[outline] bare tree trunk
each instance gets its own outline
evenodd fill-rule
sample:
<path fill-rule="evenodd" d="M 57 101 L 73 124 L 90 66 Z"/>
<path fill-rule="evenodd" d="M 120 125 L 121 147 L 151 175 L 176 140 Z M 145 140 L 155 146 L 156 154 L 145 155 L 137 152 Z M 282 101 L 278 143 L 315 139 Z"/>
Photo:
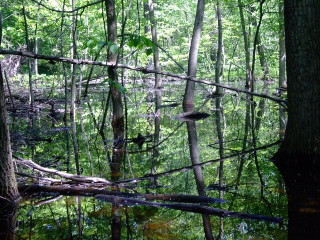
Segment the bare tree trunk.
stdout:
<path fill-rule="evenodd" d="M 246 30 L 246 26 L 244 16 L 243 9 L 243 5 L 242 0 L 238 0 L 238 4 L 240 16 L 242 31 L 243 36 L 244 40 L 245 59 L 246 65 L 246 81 L 245 85 L 246 89 L 249 89 L 250 87 L 252 77 L 251 75 L 250 60 L 249 43 L 248 34 Z"/>
<path fill-rule="evenodd" d="M 154 121 L 155 125 L 154 132 L 154 143 L 152 163 L 151 172 L 152 174 L 156 173 L 156 167 L 158 163 L 159 157 L 160 156 L 158 147 L 160 136 L 160 107 L 162 100 L 162 94 L 161 90 L 162 86 L 162 80 L 161 75 L 157 74 L 155 74 L 155 95 L 156 93 L 155 102 L 155 112 L 156 116 Z M 148 7 L 144 8 L 149 10 L 149 17 L 150 21 L 151 29 L 152 40 L 155 45 L 154 50 L 153 57 L 154 69 L 157 70 L 161 70 L 160 66 L 159 57 L 159 50 L 157 37 L 156 18 L 155 20 L 154 5 L 153 0 L 148 0 Z M 158 184 L 155 181 L 154 184 Z"/>
<path fill-rule="evenodd" d="M 157 32 L 155 16 L 154 11 L 154 5 L 153 0 L 148 0 L 149 10 L 149 14 L 151 26 L 151 30 L 152 40 L 155 45 L 154 50 L 153 57 L 154 65 L 154 69 L 158 71 L 160 71 L 159 52 L 157 36 Z M 155 88 L 161 88 L 162 86 L 161 75 L 157 74 L 155 74 Z"/>
<path fill-rule="evenodd" d="M 78 141 L 77 139 L 76 118 L 76 77 L 77 65 L 72 63 L 71 68 L 71 97 L 70 114 L 72 130 L 72 141 L 73 145 L 76 168 L 77 175 L 80 175 L 79 153 Z M 72 19 L 73 23 L 72 36 L 72 43 L 71 58 L 75 58 L 77 54 L 77 19 L 76 15 L 74 15 Z M 75 1 L 77 0 L 71 0 L 72 9 L 76 8 L 75 7 Z"/>
<path fill-rule="evenodd" d="M 216 60 L 215 73 L 215 81 L 216 83 L 220 83 L 220 76 L 222 67 L 221 66 L 222 61 L 223 39 L 222 17 L 221 10 L 220 0 L 217 0 L 217 8 L 216 13 L 217 11 L 218 25 L 218 47 Z M 222 129 L 221 123 L 223 120 L 223 111 L 221 103 L 221 99 L 219 96 L 216 100 L 216 127 L 218 136 L 219 144 L 219 154 L 220 158 L 224 158 L 224 143 L 223 145 L 224 140 L 223 127 Z M 224 183 L 224 164 L 222 160 L 219 164 L 219 187 L 223 187 Z M 223 224 L 223 218 L 220 218 L 219 235 L 219 239 L 223 239 L 223 229 L 224 231 Z M 221 95 L 222 91 L 222 89 L 218 87 L 216 90 L 216 95 Z M 223 191 L 219 191 L 219 198 L 223 200 Z"/>
<path fill-rule="evenodd" d="M 203 23 L 203 19 L 205 7 L 205 0 L 198 0 L 196 15 L 194 25 L 193 34 L 192 38 L 189 52 L 188 67 L 188 76 L 194 77 L 196 76 L 197 68 L 198 53 L 200 42 L 201 32 Z M 194 106 L 194 100 L 195 82 L 191 81 L 188 80 L 186 86 L 183 103 L 183 107 L 185 111 L 193 110 Z"/>
<path fill-rule="evenodd" d="M 110 166 L 111 170 L 111 179 L 117 181 L 121 176 L 121 166 L 124 155 L 123 146 L 124 148 L 124 119 L 122 97 L 121 93 L 115 84 L 120 84 L 118 80 L 118 75 L 115 67 L 110 66 L 108 69 L 108 74 L 109 78 L 113 84 L 110 84 L 111 95 L 112 103 L 112 123 L 114 138 L 114 142 L 113 149 L 112 158 Z M 117 22 L 115 10 L 115 0 L 105 0 L 106 9 L 107 17 L 107 27 L 108 41 L 116 45 L 117 43 Z M 112 239 L 121 239 L 121 217 L 117 212 L 119 208 L 118 204 L 113 204 L 112 211 L 112 221 L 111 225 Z M 117 63 L 117 53 L 113 52 L 108 48 L 108 54 L 107 61 Z"/>
<path fill-rule="evenodd" d="M 217 8 L 216 12 L 218 20 L 218 46 L 216 59 L 215 74 L 215 81 L 216 83 L 220 83 L 220 75 L 222 67 L 221 66 L 222 58 L 223 40 L 223 35 L 222 20 L 220 2 L 220 0 L 217 0 Z M 218 87 L 215 92 L 219 95 L 221 94 L 222 90 L 222 89 Z"/>
<path fill-rule="evenodd" d="M 34 102 L 33 83 L 32 81 L 32 77 L 31 68 L 32 70 L 31 64 L 31 60 L 32 59 L 28 58 L 28 64 L 29 82 L 29 102 L 31 106 L 32 109 L 33 108 Z M 25 1 L 23 0 L 23 15 L 24 19 L 25 35 L 25 39 L 28 51 L 31 51 L 30 42 L 29 40 L 28 27 L 26 16 L 25 5 Z"/>

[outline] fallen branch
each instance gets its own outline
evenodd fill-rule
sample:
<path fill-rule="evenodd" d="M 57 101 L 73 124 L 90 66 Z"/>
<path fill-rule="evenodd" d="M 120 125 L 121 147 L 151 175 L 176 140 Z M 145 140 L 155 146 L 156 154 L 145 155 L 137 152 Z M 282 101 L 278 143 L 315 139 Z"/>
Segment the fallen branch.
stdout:
<path fill-rule="evenodd" d="M 102 201 L 107 201 L 115 204 L 132 205 L 139 205 L 155 207 L 160 207 L 178 210 L 197 213 L 222 217 L 228 217 L 253 220 L 266 221 L 276 223 L 282 223 L 284 219 L 280 218 L 272 217 L 260 215 L 242 213 L 240 212 L 234 212 L 200 205 L 190 204 L 173 204 L 163 203 L 151 202 L 140 200 L 128 198 L 100 194 L 95 197 Z"/>
<path fill-rule="evenodd" d="M 110 185 L 112 184 L 111 182 L 105 179 L 97 177 L 83 176 L 72 174 L 61 172 L 57 170 L 43 167 L 37 164 L 30 160 L 26 160 L 21 158 L 17 156 L 13 156 L 16 160 L 14 161 L 18 164 L 26 166 L 26 167 L 34 169 L 39 171 L 48 173 L 59 176 L 60 177 L 78 182 L 100 183 L 102 183 Z"/>
<path fill-rule="evenodd" d="M 182 75 L 166 72 L 156 70 L 143 67 L 136 67 L 123 64 L 119 64 L 117 65 L 113 62 L 102 62 L 86 60 L 66 58 L 57 56 L 46 55 L 42 55 L 27 51 L 22 51 L 8 50 L 0 49 L 0 54 L 5 55 L 17 55 L 30 58 L 47 60 L 50 62 L 48 63 L 61 62 L 74 64 L 81 65 L 88 65 L 107 66 L 111 66 L 119 68 L 130 69 L 128 70 L 138 71 L 147 74 L 153 73 L 180 79 L 187 80 L 203 84 L 208 85 L 219 87 L 233 91 L 239 93 L 244 93 L 250 95 L 268 99 L 274 101 L 278 103 L 285 104 L 287 101 L 280 98 L 273 97 L 268 95 L 252 92 L 248 90 L 239 89 L 234 87 L 224 85 L 217 83 L 211 82 L 206 80 L 202 80 L 188 76 Z"/>
<path fill-rule="evenodd" d="M 95 196 L 99 194 L 115 196 L 119 197 L 132 198 L 137 198 L 147 200 L 156 200 L 176 202 L 193 203 L 221 203 L 225 202 L 225 200 L 208 197 L 196 196 L 197 195 L 174 194 L 144 194 L 130 193 L 114 191 L 109 191 L 102 188 L 97 188 L 94 184 L 87 186 L 70 186 L 72 185 L 64 186 L 54 186 L 32 185 L 19 185 L 18 189 L 21 195 L 31 195 L 37 193 L 42 193 L 40 194 L 48 193 L 50 196 L 53 193 L 57 195 L 80 196 Z"/>

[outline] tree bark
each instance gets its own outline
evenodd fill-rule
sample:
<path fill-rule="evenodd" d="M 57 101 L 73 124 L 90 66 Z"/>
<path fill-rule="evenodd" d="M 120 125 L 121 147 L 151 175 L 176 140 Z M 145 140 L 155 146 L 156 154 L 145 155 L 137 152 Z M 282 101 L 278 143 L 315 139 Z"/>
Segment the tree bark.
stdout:
<path fill-rule="evenodd" d="M 71 68 L 71 98 L 70 111 L 70 115 L 72 130 L 72 140 L 74 152 L 74 156 L 76 168 L 77 175 L 80 175 L 79 151 L 79 149 L 77 136 L 76 115 L 76 79 L 77 65 L 72 63 Z M 77 54 L 77 18 L 75 14 L 72 18 L 73 25 L 72 34 L 72 39 L 71 58 L 75 58 Z M 71 0 L 72 8 L 73 10 L 75 7 L 75 0 Z"/>
<path fill-rule="evenodd" d="M 196 76 L 197 68 L 198 52 L 200 43 L 200 39 L 203 22 L 203 19 L 205 7 L 205 0 L 198 0 L 198 1 L 195 20 L 194 25 L 193 34 L 192 38 L 189 52 L 188 69 L 188 76 L 194 77 Z M 185 110 L 189 110 L 194 108 L 194 100 L 195 82 L 191 81 L 187 81 L 184 98 L 183 105 L 183 106 Z"/>
<path fill-rule="evenodd" d="M 289 222 L 288 239 L 292 240 L 305 239 L 318 239 L 320 234 L 319 222 L 320 220 L 320 179 L 319 175 L 320 169 L 320 129 L 319 125 L 320 119 L 320 77 L 319 73 L 320 65 L 320 44 L 318 40 L 320 37 L 320 2 L 317 0 L 286 0 L 284 5 L 287 60 L 288 104 L 288 123 L 284 141 L 280 148 L 274 157 L 276 166 L 277 166 L 284 178 L 286 185 L 288 200 Z"/>
<path fill-rule="evenodd" d="M 0 204 L 2 213 L 0 217 L 0 239 L 5 239 L 10 240 L 15 238 L 15 234 L 14 229 L 15 229 L 16 213 L 16 206 L 19 194 L 17 188 L 17 186 L 12 159 L 12 155 L 10 142 L 10 138 L 7 120 L 7 114 L 5 106 L 5 102 L 4 81 L 2 73 L 1 64 L 0 65 Z"/>
<path fill-rule="evenodd" d="M 123 146 L 124 148 L 124 119 L 122 97 L 121 93 L 117 87 L 120 84 L 118 80 L 118 76 L 116 66 L 108 66 L 108 76 L 110 80 L 110 85 L 112 104 L 112 125 L 114 138 L 114 142 L 111 162 L 110 166 L 111 170 L 111 179 L 116 181 L 120 179 L 121 175 L 121 165 L 124 155 Z M 107 16 L 107 27 L 108 41 L 117 46 L 117 20 L 115 10 L 115 0 L 105 0 Z M 113 204 L 112 209 L 111 225 L 111 229 L 112 239 L 121 239 L 121 215 L 117 214 L 119 211 L 119 204 Z M 117 53 L 113 51 L 109 47 L 108 52 L 107 61 L 110 62 L 117 63 Z"/>
<path fill-rule="evenodd" d="M 249 89 L 250 87 L 252 77 L 251 74 L 250 60 L 249 43 L 248 34 L 246 30 L 244 15 L 243 10 L 243 5 L 242 0 L 238 0 L 238 4 L 240 16 L 242 31 L 243 36 L 244 40 L 245 59 L 246 65 L 246 81 L 245 85 L 246 89 Z"/>

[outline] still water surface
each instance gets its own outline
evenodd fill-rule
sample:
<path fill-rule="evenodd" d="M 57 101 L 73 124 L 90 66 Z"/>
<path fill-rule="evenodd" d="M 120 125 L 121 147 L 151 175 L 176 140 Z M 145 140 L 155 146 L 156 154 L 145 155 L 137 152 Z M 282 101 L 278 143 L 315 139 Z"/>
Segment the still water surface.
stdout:
<path fill-rule="evenodd" d="M 279 112 L 278 105 L 267 100 L 260 115 L 261 99 L 255 97 L 254 102 L 247 100 L 245 95 L 228 93 L 221 97 L 208 97 L 210 90 L 198 85 L 196 93 L 196 111 L 210 115 L 196 118 L 181 118 L 184 84 L 178 81 L 166 80 L 163 90 L 153 90 L 151 80 L 145 79 L 126 86 L 126 117 L 125 158 L 121 166 L 120 179 L 123 183 L 120 188 L 102 186 L 98 189 L 136 194 L 106 201 L 103 197 L 65 196 L 57 194 L 40 194 L 30 197 L 26 197 L 19 207 L 17 219 L 17 239 L 111 239 L 112 232 L 117 228 L 123 239 L 205 239 L 205 231 L 211 231 L 215 239 L 286 239 L 286 213 L 287 202 L 282 179 L 270 159 L 278 146 L 259 149 L 255 152 L 250 150 L 274 143 L 279 139 Z M 10 123 L 12 143 L 15 155 L 31 160 L 44 167 L 75 173 L 75 168 L 70 125 L 63 122 L 64 106 L 63 98 L 51 95 L 49 100 L 38 102 L 38 112 L 31 116 L 16 112 L 11 114 Z M 91 94 L 77 105 L 77 135 L 80 152 L 80 166 L 83 175 L 100 177 L 110 179 L 110 162 L 114 142 L 111 124 L 110 104 L 108 105 L 108 87 L 99 85 L 91 88 Z M 247 219 L 247 217 L 228 217 L 226 212 L 222 217 L 209 215 L 194 212 L 197 207 L 203 209 L 207 207 L 248 214 L 284 218 L 284 225 L 268 221 Z M 44 178 L 54 176 L 19 167 L 18 172 L 39 176 L 33 179 L 20 175 L 18 179 L 20 185 L 31 184 L 49 185 Z M 218 200 L 208 203 L 200 203 L 200 197 L 193 201 L 176 195 L 210 197 Z M 102 121 L 105 109 L 107 113 L 103 140 L 97 129 Z M 223 161 L 215 161 L 203 166 L 189 167 L 196 164 L 229 156 L 234 156 Z M 157 200 L 147 198 L 145 194 L 160 194 Z M 250 104 L 254 105 L 254 118 L 250 117 L 251 111 Z M 86 189 L 97 189 L 97 186 L 86 184 Z M 73 188 L 77 185 L 70 180 L 68 187 Z M 150 174 L 160 174 L 150 179 Z M 236 155 L 246 150 L 247 154 Z M 138 181 L 124 181 L 132 178 Z"/>

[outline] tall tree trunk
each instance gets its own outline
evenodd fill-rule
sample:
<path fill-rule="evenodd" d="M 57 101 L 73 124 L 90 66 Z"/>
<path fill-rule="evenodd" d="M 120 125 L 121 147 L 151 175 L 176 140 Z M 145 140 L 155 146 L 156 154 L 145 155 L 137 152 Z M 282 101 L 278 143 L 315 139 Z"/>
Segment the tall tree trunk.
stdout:
<path fill-rule="evenodd" d="M 218 22 L 218 46 L 216 59 L 215 74 L 215 82 L 220 84 L 220 78 L 222 66 L 222 61 L 223 39 L 223 35 L 222 20 L 221 7 L 220 0 L 217 0 L 217 10 L 216 10 Z M 224 134 L 222 126 L 223 118 L 223 111 L 221 103 L 221 99 L 219 96 L 216 100 L 216 126 L 219 143 L 219 154 L 220 158 L 224 158 Z M 224 164 L 222 160 L 219 164 L 219 187 L 224 187 Z M 220 218 L 219 235 L 219 239 L 223 239 L 224 235 L 223 218 Z M 215 92 L 220 96 L 222 92 L 222 89 L 218 87 Z M 219 198 L 223 200 L 223 191 L 219 191 Z"/>
<path fill-rule="evenodd" d="M 188 76 L 194 77 L 196 76 L 197 68 L 198 52 L 200 43 L 200 39 L 203 22 L 203 19 L 205 7 L 205 0 L 198 0 L 198 1 L 195 20 L 194 25 L 193 34 L 192 38 L 189 52 L 188 67 Z M 184 98 L 183 105 L 185 111 L 189 110 L 193 110 L 194 106 L 194 100 L 195 82 L 191 81 L 188 80 L 186 86 Z"/>
<path fill-rule="evenodd" d="M 13 166 L 9 132 L 7 120 L 7 114 L 5 106 L 5 102 L 4 81 L 2 73 L 1 64 L 0 65 L 0 204 L 1 208 L 0 225 L 0 239 L 4 239 L 8 240 L 15 239 L 15 234 L 14 230 L 16 226 L 16 206 L 19 194 L 17 189 L 17 185 Z"/>
<path fill-rule="evenodd" d="M 28 63 L 29 87 L 29 102 L 32 108 L 33 108 L 34 102 L 33 82 L 32 79 L 32 66 L 31 61 L 33 61 L 29 58 L 27 59 Z M 23 14 L 24 20 L 25 36 L 25 40 L 27 47 L 27 51 L 31 51 L 30 41 L 29 40 L 28 25 L 26 15 L 25 5 L 25 1 L 23 0 Z"/>
<path fill-rule="evenodd" d="M 217 10 L 216 10 L 218 22 L 218 46 L 216 59 L 215 74 L 215 81 L 216 83 L 220 83 L 220 78 L 222 58 L 223 40 L 223 35 L 222 20 L 221 11 L 220 0 L 217 0 Z M 220 95 L 222 91 L 222 89 L 217 87 L 216 92 L 219 96 Z"/>
<path fill-rule="evenodd" d="M 120 168 L 123 157 L 124 133 L 124 119 L 123 108 L 122 97 L 121 93 L 117 87 L 117 84 L 120 84 L 118 80 L 118 76 L 115 65 L 108 67 L 108 76 L 112 83 L 110 84 L 112 104 L 112 112 L 113 114 L 112 123 L 114 138 L 113 154 L 112 158 L 111 171 L 111 176 L 113 180 L 119 179 Z M 112 44 L 117 44 L 117 23 L 115 11 L 115 4 L 114 0 L 106 0 L 107 16 L 107 25 L 108 41 L 114 43 Z M 115 63 L 117 62 L 117 53 L 113 52 L 108 49 L 108 57 L 107 61 Z"/>
<path fill-rule="evenodd" d="M 72 63 L 71 68 L 71 95 L 70 114 L 72 130 L 72 138 L 76 168 L 77 175 L 80 175 L 79 153 L 78 141 L 77 138 L 76 117 L 76 77 L 77 65 Z M 75 58 L 77 54 L 77 18 L 75 14 L 72 19 L 73 23 L 72 36 L 72 41 L 71 58 Z M 75 1 L 77 0 L 71 0 L 72 9 L 76 8 L 75 7 Z"/>
<path fill-rule="evenodd" d="M 287 64 L 288 98 L 288 123 L 284 140 L 280 148 L 274 157 L 276 165 L 279 169 L 284 178 L 287 190 L 289 218 L 288 239 L 292 240 L 305 239 L 311 240 L 319 239 L 320 233 L 319 223 L 320 219 L 320 179 L 319 175 L 320 169 L 320 129 L 319 125 L 320 119 L 320 77 L 319 73 L 320 65 L 320 44 L 318 40 L 320 37 L 320 1 L 316 0 L 285 0 L 284 4 Z"/>
<path fill-rule="evenodd" d="M 153 0 L 148 0 L 149 10 L 149 14 L 151 26 L 151 30 L 152 40 L 155 45 L 154 50 L 153 57 L 154 65 L 154 69 L 158 71 L 160 71 L 159 52 L 157 36 L 157 32 L 155 16 L 154 11 L 154 5 Z M 157 74 L 155 74 L 155 88 L 161 88 L 162 86 L 161 75 Z"/>
<path fill-rule="evenodd" d="M 252 78 L 251 73 L 250 60 L 249 43 L 248 34 L 246 30 L 246 26 L 244 16 L 243 9 L 243 5 L 242 0 L 238 0 L 238 4 L 240 16 L 242 32 L 244 40 L 245 57 L 246 67 L 246 81 L 245 85 L 246 89 L 250 89 L 251 79 Z"/>
<path fill-rule="evenodd" d="M 118 80 L 118 75 L 116 70 L 116 66 L 109 66 L 108 69 L 108 76 L 111 82 L 110 87 L 111 92 L 112 108 L 112 123 L 114 138 L 114 143 L 111 164 L 110 163 L 111 173 L 111 179 L 115 181 L 121 178 L 121 174 L 120 169 L 121 165 L 124 155 L 123 151 L 124 143 L 124 119 L 122 97 L 121 93 L 117 87 L 116 88 L 117 84 L 120 84 Z M 117 22 L 115 10 L 115 0 L 105 0 L 107 16 L 107 29 L 108 41 L 116 45 L 117 45 Z M 119 207 L 117 204 L 113 204 L 112 211 L 112 221 L 111 225 L 112 239 L 121 239 L 121 216 L 116 212 L 119 212 Z M 108 54 L 107 61 L 110 62 L 117 63 L 117 53 L 108 49 Z"/>

